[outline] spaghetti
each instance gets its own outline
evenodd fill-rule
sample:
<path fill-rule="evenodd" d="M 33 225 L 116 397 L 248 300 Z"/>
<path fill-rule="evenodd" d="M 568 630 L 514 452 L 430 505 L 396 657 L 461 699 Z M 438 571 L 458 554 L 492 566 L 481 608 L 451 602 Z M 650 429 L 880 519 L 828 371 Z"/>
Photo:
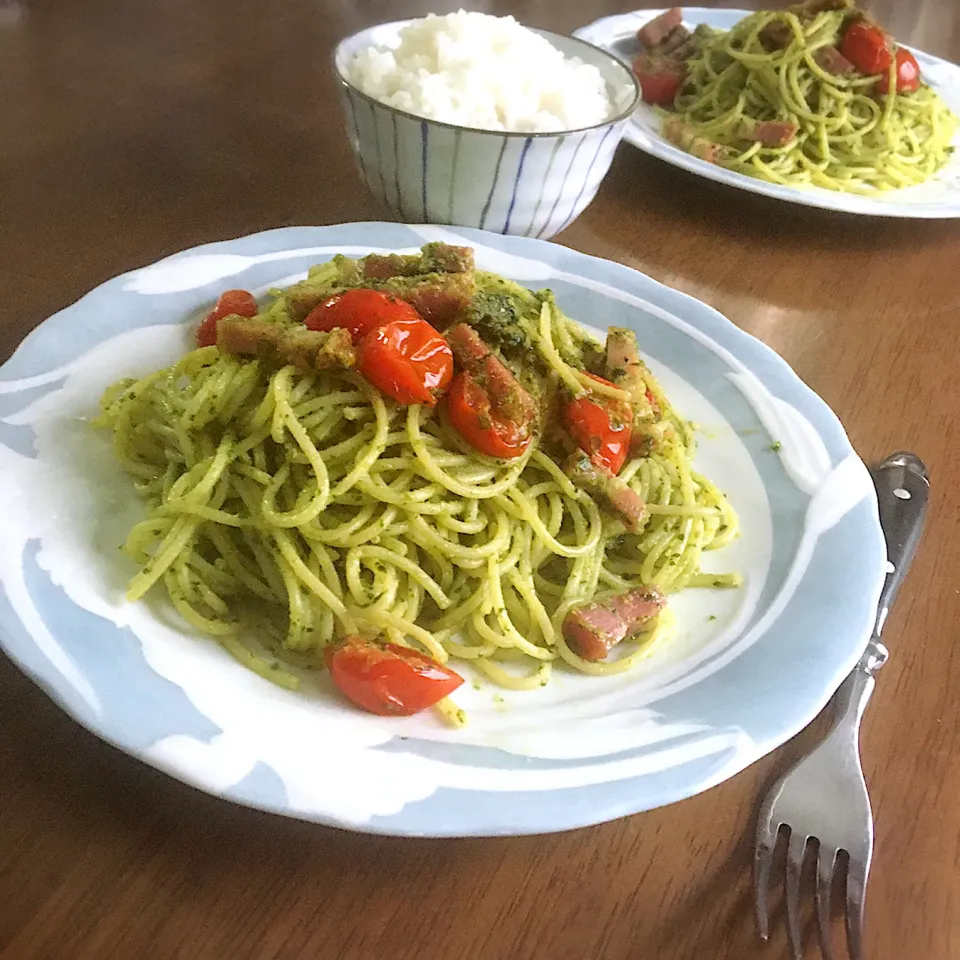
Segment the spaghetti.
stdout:
<path fill-rule="evenodd" d="M 546 684 L 557 662 L 594 675 L 628 670 L 670 626 L 664 614 L 624 656 L 600 663 L 584 660 L 567 644 L 560 627 L 566 612 L 588 600 L 644 584 L 670 592 L 689 586 L 736 586 L 738 576 L 701 573 L 700 557 L 737 536 L 737 518 L 723 494 L 692 469 L 693 433 L 672 409 L 648 371 L 643 375 L 659 413 L 657 451 L 630 460 L 619 474 L 647 503 L 648 519 L 642 530 L 630 534 L 593 496 L 575 486 L 538 436 L 518 459 L 500 462 L 472 451 L 451 427 L 444 407 L 398 406 L 354 371 L 308 372 L 259 359 L 241 360 L 210 346 L 192 351 L 168 369 L 114 385 L 104 396 L 99 424 L 112 429 L 116 454 L 149 506 L 149 515 L 131 530 L 124 550 L 142 567 L 128 587 L 131 601 L 161 584 L 184 620 L 218 640 L 248 667 L 285 686 L 297 686 L 297 668 L 318 667 L 323 648 L 342 635 L 357 631 L 402 645 L 414 645 L 441 663 L 451 658 L 468 661 L 498 685 L 523 690 Z M 512 304 L 521 337 L 544 372 L 583 390 L 585 356 L 600 346 L 558 310 L 549 292 L 535 293 L 492 274 L 476 273 L 476 295 L 494 294 Z M 262 317 L 289 322 L 290 298 L 281 291 Z M 336 270 L 323 266 L 310 272 L 313 289 L 336 288 Z"/>
<path fill-rule="evenodd" d="M 685 77 L 664 122 L 664 135 L 685 149 L 734 170 L 778 184 L 807 185 L 867 195 L 922 183 L 936 173 L 950 157 L 958 120 L 933 88 L 920 81 L 910 93 L 898 88 L 896 57 L 883 76 L 862 74 L 842 56 L 844 34 L 862 15 L 842 4 L 817 4 L 780 11 L 761 11 L 743 18 L 728 33 L 698 26 L 693 38 L 693 53 L 685 60 Z M 755 133 L 762 124 L 785 124 L 790 132 L 781 142 Z"/>

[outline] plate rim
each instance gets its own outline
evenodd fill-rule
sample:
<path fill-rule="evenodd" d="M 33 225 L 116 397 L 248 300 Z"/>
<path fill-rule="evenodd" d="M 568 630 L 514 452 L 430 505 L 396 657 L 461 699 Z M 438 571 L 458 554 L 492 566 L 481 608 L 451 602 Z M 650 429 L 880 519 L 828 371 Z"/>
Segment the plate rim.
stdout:
<path fill-rule="evenodd" d="M 868 625 L 864 622 L 862 643 L 847 654 L 834 676 L 819 681 L 818 696 L 796 712 L 798 716 L 756 747 L 752 753 L 738 753 L 735 765 L 725 765 L 719 776 L 652 803 L 612 798 L 592 814 L 534 828 L 491 823 L 481 828 L 457 828 L 432 831 L 410 830 L 393 821 L 402 818 L 402 810 L 390 815 L 376 815 L 363 823 L 348 822 L 332 816 L 308 813 L 277 802 L 262 802 L 235 794 L 236 784 L 217 790 L 185 770 L 146 753 L 96 721 L 89 721 L 72 708 L 56 682 L 30 666 L 8 643 L 7 617 L 0 618 L 0 651 L 68 716 L 93 735 L 132 758 L 209 795 L 240 805 L 309 822 L 374 835 L 440 838 L 537 835 L 578 829 L 664 806 L 697 795 L 736 775 L 793 737 L 818 715 L 860 656 L 867 642 Z M 213 252 L 228 253 L 227 248 L 238 242 L 304 231 L 401 227 L 416 231 L 423 229 L 452 230 L 483 242 L 486 237 L 513 247 L 536 248 L 543 244 L 560 248 L 566 254 L 639 276 L 657 291 L 666 291 L 697 314 L 691 322 L 687 313 L 683 319 L 704 332 L 700 318 L 710 317 L 710 323 L 718 323 L 750 355 L 749 359 L 762 358 L 813 403 L 849 454 L 859 459 L 840 420 L 826 402 L 773 349 L 708 304 L 624 264 L 582 252 L 555 242 L 523 237 L 507 237 L 470 228 L 374 221 L 356 221 L 318 226 L 292 226 L 275 228 L 186 248 L 106 280 L 37 325 L 21 340 L 11 357 L 0 366 L 0 388 L 6 380 L 3 375 L 17 356 L 28 353 L 44 327 L 49 334 L 52 321 L 61 320 L 83 301 L 125 281 L 142 270 L 187 256 Z M 886 555 L 875 493 L 870 489 L 870 531 L 881 550 L 875 552 L 875 587 L 869 599 L 869 609 L 875 608 L 885 574 Z M 609 787 L 631 783 L 631 779 L 610 782 Z M 292 242 L 278 251 L 297 248 Z"/>

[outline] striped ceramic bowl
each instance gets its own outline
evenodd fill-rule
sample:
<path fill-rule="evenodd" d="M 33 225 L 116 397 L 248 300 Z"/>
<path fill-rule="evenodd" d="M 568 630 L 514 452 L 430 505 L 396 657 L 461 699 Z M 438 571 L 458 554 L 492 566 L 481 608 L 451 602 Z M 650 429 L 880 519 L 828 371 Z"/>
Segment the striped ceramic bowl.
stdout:
<path fill-rule="evenodd" d="M 607 171 L 626 124 L 640 99 L 640 88 L 630 69 L 617 58 L 582 40 L 537 30 L 566 56 L 597 66 L 606 81 L 615 109 L 612 118 L 591 127 L 557 133 L 519 133 L 477 130 L 423 118 L 373 100 L 346 80 L 346 66 L 357 51 L 372 44 L 391 44 L 408 21 L 378 25 L 343 40 L 335 50 L 334 65 L 340 85 L 348 133 L 361 175 L 373 193 L 390 207 L 402 221 L 453 224 L 546 239 L 566 228 L 590 203 Z"/>

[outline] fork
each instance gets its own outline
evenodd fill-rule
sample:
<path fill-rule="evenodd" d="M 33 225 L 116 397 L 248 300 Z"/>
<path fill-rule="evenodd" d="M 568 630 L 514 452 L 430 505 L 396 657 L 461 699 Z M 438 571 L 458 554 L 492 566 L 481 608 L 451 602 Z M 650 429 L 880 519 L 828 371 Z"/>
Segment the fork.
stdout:
<path fill-rule="evenodd" d="M 754 862 L 756 909 L 760 936 L 766 941 L 769 935 L 767 897 L 774 850 L 781 827 L 789 832 L 786 859 L 785 894 L 788 937 L 795 960 L 804 956 L 799 921 L 800 877 L 809 841 L 817 842 L 815 904 L 823 958 L 831 960 L 830 918 L 834 873 L 840 852 L 847 856 L 845 920 L 849 953 L 852 960 L 863 960 L 863 928 L 866 885 L 872 857 L 874 832 L 872 813 L 859 755 L 859 725 L 875 684 L 874 673 L 887 661 L 888 652 L 879 639 L 890 608 L 912 560 L 921 535 L 929 496 L 929 479 L 923 462 L 911 452 L 892 453 L 872 472 L 877 491 L 881 525 L 887 543 L 887 574 L 880 597 L 874 630 L 863 656 L 834 696 L 835 717 L 832 728 L 820 744 L 779 779 L 766 796 L 758 817 Z"/>

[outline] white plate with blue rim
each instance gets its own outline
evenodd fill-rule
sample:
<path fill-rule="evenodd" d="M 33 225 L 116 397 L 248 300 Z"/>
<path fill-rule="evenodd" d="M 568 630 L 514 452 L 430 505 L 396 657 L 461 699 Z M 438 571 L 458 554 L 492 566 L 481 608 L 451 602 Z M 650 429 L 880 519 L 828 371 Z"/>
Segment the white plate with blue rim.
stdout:
<path fill-rule="evenodd" d="M 842 193 L 815 186 L 790 186 L 771 183 L 701 160 L 673 145 L 660 134 L 662 116 L 651 106 L 641 103 L 625 130 L 623 139 L 661 160 L 709 179 L 751 192 L 808 206 L 865 215 L 928 219 L 960 218 L 960 151 L 933 177 L 923 184 L 872 196 Z M 636 37 L 638 29 L 666 10 L 652 9 L 605 17 L 575 31 L 574 36 L 607 50 L 626 62 L 631 63 L 643 49 Z M 936 90 L 955 114 L 960 115 L 960 66 L 910 47 L 919 61 L 924 81 Z M 748 10 L 683 7 L 684 23 L 690 29 L 701 23 L 719 30 L 730 30 L 738 21 L 754 12 Z M 959 129 L 953 144 L 960 147 Z"/>
<path fill-rule="evenodd" d="M 557 831 L 597 823 L 690 797 L 732 776 L 792 736 L 816 715 L 857 660 L 868 638 L 884 573 L 885 552 L 871 480 L 835 416 L 776 354 L 707 306 L 626 267 L 541 241 L 452 228 L 364 223 L 324 227 L 286 228 L 193 249 L 109 281 L 39 326 L 0 370 L 0 637 L 5 652 L 79 723 L 131 755 L 209 793 L 262 810 L 362 831 L 415 836 L 509 835 Z M 746 582 L 738 590 L 686 590 L 671 601 L 678 622 L 677 635 L 629 674 L 596 678 L 557 672 L 548 687 L 525 693 L 464 685 L 455 697 L 470 716 L 465 729 L 448 729 L 431 713 L 400 719 L 366 715 L 336 698 L 325 674 L 298 692 L 282 690 L 241 667 L 215 641 L 197 634 L 157 603 L 126 603 L 124 589 L 133 569 L 116 549 L 142 510 L 105 437 L 88 423 L 107 384 L 171 363 L 188 348 L 197 319 L 227 286 L 261 291 L 302 277 L 309 266 L 335 255 L 409 250 L 438 239 L 474 246 L 479 264 L 537 290 L 549 286 L 569 316 L 636 329 L 647 359 L 680 413 L 699 424 L 698 468 L 720 484 L 741 516 L 742 536 L 711 561 L 714 569 L 740 569 Z"/>

